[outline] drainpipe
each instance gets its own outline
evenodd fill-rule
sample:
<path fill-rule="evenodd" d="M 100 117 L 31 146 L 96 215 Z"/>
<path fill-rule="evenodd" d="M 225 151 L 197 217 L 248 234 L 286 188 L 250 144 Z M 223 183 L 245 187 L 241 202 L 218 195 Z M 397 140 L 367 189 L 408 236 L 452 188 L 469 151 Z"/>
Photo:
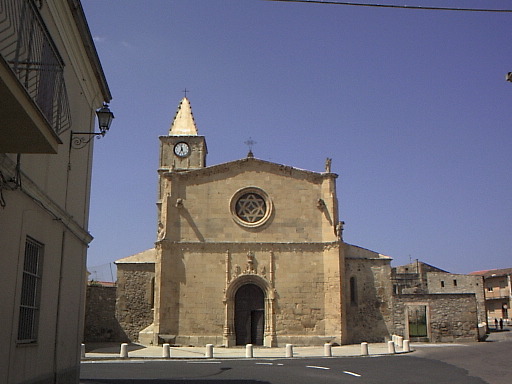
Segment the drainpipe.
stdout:
<path fill-rule="evenodd" d="M 57 363 L 58 359 L 58 348 L 59 332 L 59 328 L 61 309 L 61 295 L 63 275 L 63 267 L 65 246 L 66 232 L 67 231 L 63 231 L 62 235 L 61 244 L 60 257 L 59 274 L 57 296 L 57 303 L 56 308 L 57 308 L 55 328 L 54 347 L 53 365 L 54 383 L 58 383 L 58 367 Z"/>

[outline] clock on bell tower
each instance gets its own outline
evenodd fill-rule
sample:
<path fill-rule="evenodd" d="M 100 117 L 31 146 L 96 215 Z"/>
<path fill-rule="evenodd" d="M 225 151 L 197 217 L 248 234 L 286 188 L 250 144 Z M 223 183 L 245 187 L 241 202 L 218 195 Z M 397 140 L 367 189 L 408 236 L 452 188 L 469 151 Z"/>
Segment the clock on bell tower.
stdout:
<path fill-rule="evenodd" d="M 181 101 L 173 121 L 168 136 L 160 136 L 160 171 L 176 171 L 176 172 L 202 168 L 206 166 L 206 160 L 207 150 L 205 137 L 198 134 L 190 103 L 186 96 Z"/>

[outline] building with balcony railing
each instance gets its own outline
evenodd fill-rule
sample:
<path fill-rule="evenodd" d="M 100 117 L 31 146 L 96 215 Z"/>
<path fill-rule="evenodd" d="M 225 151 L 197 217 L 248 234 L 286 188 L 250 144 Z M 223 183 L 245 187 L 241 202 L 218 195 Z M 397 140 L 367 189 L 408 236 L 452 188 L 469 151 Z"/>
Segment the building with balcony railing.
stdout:
<path fill-rule="evenodd" d="M 483 276 L 484 280 L 486 305 L 486 310 L 490 325 L 492 325 L 495 321 L 503 319 L 506 323 L 510 322 L 511 318 L 509 310 L 512 303 L 512 285 L 511 280 L 512 272 L 512 268 L 507 268 L 505 269 L 497 269 L 472 272 L 471 274 Z"/>
<path fill-rule="evenodd" d="M 0 332 L 0 383 L 78 383 L 80 356 L 83 328 L 87 248 L 92 239 L 88 228 L 93 142 L 81 149 L 73 149 L 72 142 L 73 131 L 92 135 L 95 126 L 96 110 L 112 98 L 79 0 L 0 0 L 0 242 L 2 271 L 0 303 L 2 324 Z"/>

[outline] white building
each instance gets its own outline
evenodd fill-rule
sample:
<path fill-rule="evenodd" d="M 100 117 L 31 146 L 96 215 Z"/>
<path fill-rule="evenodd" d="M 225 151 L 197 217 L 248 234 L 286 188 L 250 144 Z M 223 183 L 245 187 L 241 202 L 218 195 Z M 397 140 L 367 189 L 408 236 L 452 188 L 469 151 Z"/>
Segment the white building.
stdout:
<path fill-rule="evenodd" d="M 79 378 L 80 348 L 83 326 L 87 246 L 93 240 L 88 231 L 89 204 L 93 145 L 83 142 L 81 150 L 70 144 L 72 137 L 78 145 L 80 138 L 91 139 L 96 125 L 96 110 L 112 98 L 79 0 L 0 0 L 0 258 L 3 272 L 0 281 L 0 302 L 2 326 L 0 330 L 0 383 L 77 383 Z M 71 131 L 87 132 L 79 136 Z"/>

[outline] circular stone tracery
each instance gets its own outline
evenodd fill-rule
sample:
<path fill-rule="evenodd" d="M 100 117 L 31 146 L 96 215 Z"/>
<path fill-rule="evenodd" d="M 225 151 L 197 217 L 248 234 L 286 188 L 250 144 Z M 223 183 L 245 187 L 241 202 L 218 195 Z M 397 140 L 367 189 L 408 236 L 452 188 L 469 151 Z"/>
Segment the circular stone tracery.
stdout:
<path fill-rule="evenodd" d="M 270 217 L 272 206 L 271 202 L 267 194 L 259 188 L 252 187 L 240 190 L 234 195 L 231 201 L 231 212 L 234 220 L 240 225 L 247 227 L 256 227 L 264 224 L 268 219 Z"/>

